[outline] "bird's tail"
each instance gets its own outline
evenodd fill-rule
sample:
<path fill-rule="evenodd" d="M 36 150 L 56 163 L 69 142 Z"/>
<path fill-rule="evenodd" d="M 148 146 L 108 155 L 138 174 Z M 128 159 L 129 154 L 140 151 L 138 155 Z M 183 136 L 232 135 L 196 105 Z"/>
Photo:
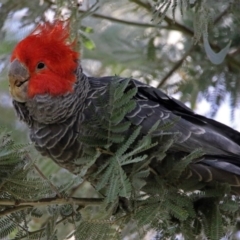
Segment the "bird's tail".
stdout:
<path fill-rule="evenodd" d="M 190 164 L 184 174 L 186 179 L 192 179 L 200 181 L 198 182 L 210 183 L 215 182 L 226 183 L 230 185 L 232 193 L 239 195 L 240 195 L 240 165 L 239 167 L 240 160 L 235 157 L 221 157 L 205 156 L 199 161 Z"/>

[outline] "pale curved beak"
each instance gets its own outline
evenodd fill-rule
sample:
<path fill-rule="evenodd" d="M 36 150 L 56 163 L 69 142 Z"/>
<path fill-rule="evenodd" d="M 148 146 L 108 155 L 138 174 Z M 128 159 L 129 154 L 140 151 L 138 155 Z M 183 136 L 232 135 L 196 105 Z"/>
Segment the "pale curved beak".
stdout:
<path fill-rule="evenodd" d="M 9 81 L 9 89 L 11 96 L 12 94 L 13 99 L 19 102 L 26 102 L 27 100 L 27 93 L 28 87 L 29 73 L 27 69 L 24 65 L 19 62 L 20 61 L 16 59 L 10 64 L 10 68 L 8 73 Z"/>

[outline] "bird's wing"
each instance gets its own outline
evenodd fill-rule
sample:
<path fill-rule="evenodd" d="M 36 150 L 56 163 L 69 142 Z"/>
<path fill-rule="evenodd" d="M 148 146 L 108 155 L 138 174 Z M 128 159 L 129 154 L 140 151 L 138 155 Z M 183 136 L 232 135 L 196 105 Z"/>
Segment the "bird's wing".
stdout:
<path fill-rule="evenodd" d="M 240 155 L 240 133 L 225 125 L 213 120 L 195 113 L 181 102 L 168 96 L 160 90 L 140 82 L 136 80 L 132 80 L 131 84 L 132 84 L 139 89 L 135 97 L 137 105 L 135 109 L 127 115 L 127 118 L 134 124 L 142 126 L 142 131 L 146 134 L 156 121 L 160 120 L 160 124 L 164 124 L 168 122 L 176 122 L 170 129 L 171 131 L 181 133 L 176 143 L 175 148 L 182 151 L 190 152 L 197 148 L 202 148 L 205 153 L 211 155 L 225 155 L 236 156 Z"/>
<path fill-rule="evenodd" d="M 226 178 L 228 174 L 233 174 L 231 183 L 229 184 L 240 186 L 240 133 L 233 129 L 221 123 L 203 116 L 196 114 L 189 108 L 179 101 L 167 95 L 160 90 L 133 79 L 129 83 L 129 88 L 136 87 L 138 91 L 135 97 L 136 103 L 136 108 L 125 116 L 133 125 L 142 126 L 141 130 L 145 135 L 156 122 L 160 120 L 160 125 L 163 124 L 174 122 L 173 126 L 167 131 L 177 132 L 179 133 L 176 141 L 169 150 L 177 153 L 189 153 L 198 148 L 201 148 L 205 154 L 201 159 L 197 159 L 191 166 L 192 172 L 198 175 L 206 181 L 213 179 L 217 180 L 221 178 L 223 172 L 227 173 Z M 94 90 L 99 89 L 104 92 L 107 88 L 106 87 L 115 77 L 104 77 L 102 78 L 89 78 L 91 86 Z M 119 78 L 119 81 L 124 81 L 124 78 Z M 233 177 L 237 175 L 239 176 L 237 178 Z"/>
<path fill-rule="evenodd" d="M 206 154 L 212 155 L 216 155 L 220 154 L 228 156 L 236 156 L 240 155 L 240 133 L 233 129 L 212 119 L 196 114 L 192 110 L 176 99 L 170 97 L 158 89 L 133 79 L 130 80 L 129 87 L 136 87 L 138 91 L 135 97 L 136 103 L 135 109 L 126 115 L 126 118 L 132 122 L 133 125 L 142 125 L 142 132 L 146 134 L 156 122 L 160 120 L 160 124 L 176 122 L 170 130 L 179 133 L 179 137 L 175 147 L 179 150 L 187 152 L 191 152 L 197 148 L 202 148 Z M 118 77 L 106 77 L 98 78 L 90 77 L 89 80 L 93 93 L 100 91 L 104 96 L 107 88 L 106 86 L 114 79 Z M 124 81 L 124 78 L 119 78 L 119 81 Z M 93 94 L 89 98 L 94 99 Z M 96 98 L 99 95 L 95 94 Z"/>
<path fill-rule="evenodd" d="M 136 97 L 137 107 L 127 116 L 130 121 L 137 125 L 141 125 L 144 132 L 147 132 L 156 121 L 159 120 L 163 123 L 175 121 L 176 117 L 180 117 L 175 123 L 171 129 L 174 132 L 178 132 L 181 134 L 176 143 L 172 146 L 172 150 L 177 152 L 191 152 L 197 148 L 201 148 L 205 154 L 203 157 L 190 166 L 192 173 L 199 177 L 200 180 L 207 181 L 215 180 L 227 182 L 233 186 L 240 186 L 240 133 L 233 129 L 212 119 L 196 114 L 190 109 L 178 100 L 171 98 L 160 90 L 135 80 L 133 80 L 132 84 L 139 89 Z"/>

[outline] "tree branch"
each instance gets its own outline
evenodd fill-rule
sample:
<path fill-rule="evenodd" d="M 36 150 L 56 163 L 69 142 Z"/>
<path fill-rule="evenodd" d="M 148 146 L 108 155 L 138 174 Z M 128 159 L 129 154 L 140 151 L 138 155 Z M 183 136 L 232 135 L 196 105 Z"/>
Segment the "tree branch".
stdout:
<path fill-rule="evenodd" d="M 214 25 L 218 23 L 220 21 L 221 21 L 222 18 L 229 12 L 230 6 L 230 4 L 226 9 L 215 18 L 213 22 L 214 24 Z"/>
<path fill-rule="evenodd" d="M 183 56 L 171 69 L 164 77 L 157 86 L 157 88 L 161 88 L 165 83 L 170 76 L 172 76 L 173 73 L 179 68 L 180 68 L 183 63 L 187 57 L 193 50 L 195 46 L 196 45 L 192 45 L 188 51 L 186 52 L 185 53 Z"/>
<path fill-rule="evenodd" d="M 118 23 L 123 24 L 134 26 L 146 28 L 147 27 L 155 27 L 153 28 L 157 27 L 157 24 L 140 23 L 135 21 L 131 21 L 119 19 L 112 17 L 107 16 L 102 14 L 94 13 L 90 15 L 93 16 L 95 18 L 109 20 L 109 21 Z M 87 11 L 81 10 L 78 11 L 81 13 L 87 13 Z M 166 26 L 162 28 L 167 28 L 168 30 L 168 27 Z"/>
<path fill-rule="evenodd" d="M 35 235 L 39 233 L 40 233 L 40 235 L 38 239 L 41 239 L 41 234 L 42 234 L 45 229 L 46 231 L 46 227 L 47 226 L 43 227 L 37 230 L 33 231 L 31 231 L 27 232 L 27 235 L 21 236 L 22 237 L 18 239 L 26 239 L 24 238 L 28 237 L 32 235 Z M 56 222 L 56 226 L 57 225 L 64 221 L 68 218 L 74 216 L 71 214 L 66 216 L 65 216 L 61 218 L 61 219 Z M 77 213 L 80 209 L 79 206 L 76 210 Z M 44 223 L 43 225 L 45 225 Z M 66 239 L 65 237 L 64 239 Z"/>
<path fill-rule="evenodd" d="M 32 206 L 20 206 L 18 207 L 11 208 L 1 211 L 0 212 L 0 217 L 5 216 L 12 213 L 23 210 L 23 209 L 32 208 Z"/>
<path fill-rule="evenodd" d="M 141 6 L 141 7 L 146 9 L 147 11 L 151 11 L 152 9 L 152 5 L 150 3 L 146 3 L 139 0 L 130 0 L 128 1 L 133 2 L 138 5 Z"/>
<path fill-rule="evenodd" d="M 168 24 L 168 28 L 166 27 L 164 28 L 178 31 L 180 31 L 190 36 L 193 36 L 194 33 L 193 30 L 188 27 L 185 26 L 173 20 L 167 16 L 165 16 L 163 20 L 164 21 Z M 136 4 L 140 6 L 149 12 L 153 12 L 153 8 L 151 4 L 149 3 L 145 3 L 139 0 L 129 0 L 130 2 L 134 2 Z M 160 24 L 156 24 L 157 26 Z M 160 27 L 163 28 L 163 26 Z"/>
<path fill-rule="evenodd" d="M 103 198 L 78 198 L 74 197 L 66 198 L 52 197 L 54 198 L 44 198 L 39 200 L 33 201 L 16 201 L 8 199 L 0 199 L 0 205 L 5 206 L 25 206 L 30 207 L 39 206 L 43 206 L 53 204 L 73 204 L 85 206 L 92 205 L 97 205 L 101 204 L 104 200 Z M 1 215 L 1 211 L 0 213 Z"/>

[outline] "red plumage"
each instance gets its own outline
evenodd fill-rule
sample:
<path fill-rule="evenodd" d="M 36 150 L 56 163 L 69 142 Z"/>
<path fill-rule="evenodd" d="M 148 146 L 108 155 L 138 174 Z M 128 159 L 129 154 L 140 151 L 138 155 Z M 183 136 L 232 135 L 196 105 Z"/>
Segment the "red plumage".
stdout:
<path fill-rule="evenodd" d="M 39 24 L 37 28 L 33 32 L 20 42 L 16 46 L 11 57 L 11 61 L 18 59 L 28 70 L 30 76 L 28 90 L 28 96 L 31 98 L 38 94 L 43 94 L 48 93 L 52 95 L 61 95 L 68 92 L 71 92 L 73 84 L 76 80 L 75 70 L 77 69 L 79 53 L 74 50 L 75 42 L 69 42 L 69 38 L 70 32 L 68 23 L 60 21 L 57 21 L 53 23 L 49 23 Z M 42 69 L 38 69 L 37 67 L 39 63 L 44 63 L 44 67 Z"/>

